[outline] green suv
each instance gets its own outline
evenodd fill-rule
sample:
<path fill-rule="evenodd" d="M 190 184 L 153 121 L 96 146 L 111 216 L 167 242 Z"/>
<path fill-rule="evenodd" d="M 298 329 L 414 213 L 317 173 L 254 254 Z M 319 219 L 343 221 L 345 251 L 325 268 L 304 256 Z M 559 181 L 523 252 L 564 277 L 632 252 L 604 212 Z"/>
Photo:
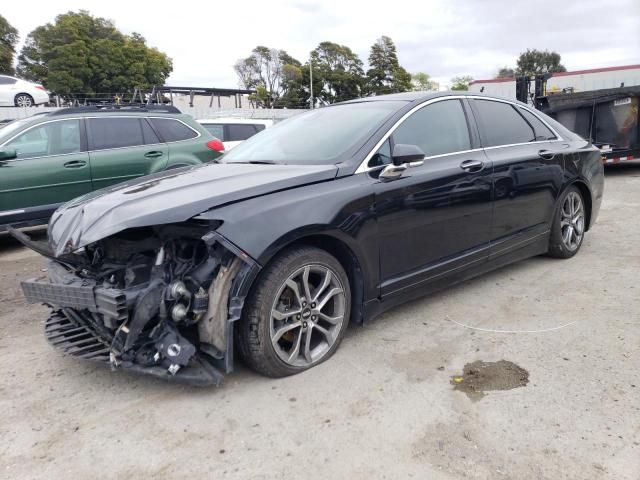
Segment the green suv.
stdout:
<path fill-rule="evenodd" d="M 44 224 L 56 208 L 69 200 L 92 191 L 136 177 L 174 168 L 208 162 L 220 156 L 224 150 L 223 145 L 191 117 L 170 106 L 150 106 L 140 107 L 87 107 L 69 108 L 41 114 L 12 122 L 0 129 L 0 231 L 4 231 L 8 225 L 19 227 Z"/>

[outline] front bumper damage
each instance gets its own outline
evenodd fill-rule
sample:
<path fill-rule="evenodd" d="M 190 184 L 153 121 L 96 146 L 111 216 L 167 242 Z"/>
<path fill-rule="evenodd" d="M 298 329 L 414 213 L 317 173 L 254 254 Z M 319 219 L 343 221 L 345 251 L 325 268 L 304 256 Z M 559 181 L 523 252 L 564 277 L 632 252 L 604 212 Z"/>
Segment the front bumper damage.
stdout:
<path fill-rule="evenodd" d="M 45 336 L 50 343 L 68 355 L 109 364 L 113 370 L 126 369 L 169 380 L 201 386 L 219 385 L 226 374 L 233 370 L 233 325 L 239 318 L 250 286 L 260 269 L 256 262 L 215 231 L 203 232 L 202 226 L 174 225 L 123 233 L 86 248 L 76 255 L 54 258 L 43 244 L 35 245 L 24 234 L 13 232 L 14 236 L 31 248 L 50 258 L 47 279 L 29 279 L 21 284 L 27 302 L 48 304 L 52 311 L 45 324 Z"/>

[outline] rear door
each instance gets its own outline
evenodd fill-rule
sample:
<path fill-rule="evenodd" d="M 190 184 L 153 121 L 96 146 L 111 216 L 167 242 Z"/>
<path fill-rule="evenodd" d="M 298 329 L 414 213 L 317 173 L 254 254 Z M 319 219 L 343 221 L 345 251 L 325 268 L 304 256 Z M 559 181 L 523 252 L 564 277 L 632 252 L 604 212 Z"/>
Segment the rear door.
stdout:
<path fill-rule="evenodd" d="M 107 116 L 86 118 L 86 122 L 93 189 L 98 189 L 133 178 L 163 170 L 168 162 L 168 146 L 160 140 L 145 117 Z"/>
<path fill-rule="evenodd" d="M 205 142 L 193 141 L 201 136 L 201 133 L 177 118 L 168 118 L 152 117 L 149 120 L 162 141 L 166 142 L 169 148 L 169 165 L 173 167 L 193 164 L 197 162 L 210 160 L 219 156 L 219 153 L 208 148 Z"/>
<path fill-rule="evenodd" d="M 568 145 L 562 143 L 548 126 L 528 109 L 498 100 L 476 99 L 471 101 L 480 129 L 481 138 L 486 154 L 493 164 L 493 174 L 494 194 L 491 256 L 498 255 L 522 247 L 548 232 L 556 201 L 563 182 L 563 156 L 567 151 Z"/>
<path fill-rule="evenodd" d="M 0 224 L 21 220 L 46 218 L 59 204 L 91 191 L 91 180 L 88 156 L 82 132 L 82 124 L 80 119 L 66 119 L 51 121 L 34 126 L 18 134 L 2 146 L 6 148 L 16 148 L 18 158 L 0 161 Z"/>

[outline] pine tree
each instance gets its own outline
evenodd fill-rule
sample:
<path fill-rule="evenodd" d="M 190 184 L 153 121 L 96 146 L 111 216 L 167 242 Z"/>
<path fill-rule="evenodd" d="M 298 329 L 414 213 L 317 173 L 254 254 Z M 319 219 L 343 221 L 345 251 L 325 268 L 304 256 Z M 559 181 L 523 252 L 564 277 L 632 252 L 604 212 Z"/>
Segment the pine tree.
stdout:
<path fill-rule="evenodd" d="M 368 92 L 377 95 L 408 91 L 412 89 L 411 80 L 411 75 L 402 67 L 399 64 L 395 45 L 390 37 L 382 36 L 372 45 L 369 57 L 369 62 L 370 68 L 367 72 L 367 76 Z"/>

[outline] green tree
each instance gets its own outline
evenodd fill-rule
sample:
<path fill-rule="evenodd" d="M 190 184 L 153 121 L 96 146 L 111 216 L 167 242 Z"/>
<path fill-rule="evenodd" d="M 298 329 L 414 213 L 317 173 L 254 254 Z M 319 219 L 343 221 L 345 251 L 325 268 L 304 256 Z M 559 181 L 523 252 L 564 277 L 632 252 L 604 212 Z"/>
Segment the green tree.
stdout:
<path fill-rule="evenodd" d="M 451 79 L 452 84 L 451 86 L 451 90 L 458 91 L 465 91 L 469 89 L 469 83 L 474 79 L 470 76 L 458 76 L 460 77 L 455 77 Z"/>
<path fill-rule="evenodd" d="M 252 101 L 258 106 L 270 107 L 287 106 L 287 103 L 300 101 L 300 82 L 302 78 L 301 63 L 283 50 L 275 49 L 262 46 L 256 46 L 248 57 L 237 61 L 234 67 L 240 83 L 245 88 L 258 90 L 257 94 L 251 97 Z"/>
<path fill-rule="evenodd" d="M 26 79 L 40 82 L 49 89 L 61 95 L 125 92 L 136 87 L 147 88 L 153 85 L 163 85 L 173 68 L 171 59 L 165 54 L 146 45 L 145 39 L 140 34 L 125 35 L 118 31 L 110 20 L 92 16 L 86 11 L 64 13 L 55 18 L 55 22 L 38 27 L 28 35 L 26 42 L 18 58 L 18 73 Z"/>
<path fill-rule="evenodd" d="M 401 92 L 411 90 L 412 86 L 411 81 L 411 75 L 402 67 L 399 64 L 395 45 L 391 38 L 387 36 L 382 36 L 372 45 L 368 61 L 371 68 L 367 71 L 367 86 L 369 92 L 377 95 Z"/>
<path fill-rule="evenodd" d="M 365 80 L 362 61 L 349 47 L 331 42 L 322 42 L 311 53 L 311 62 L 313 63 L 314 83 L 318 82 L 319 90 L 318 96 L 323 102 L 332 103 L 348 100 L 362 96 Z"/>
<path fill-rule="evenodd" d="M 540 74 L 560 72 L 565 72 L 566 68 L 561 63 L 561 56 L 556 52 L 551 52 L 547 50 L 541 51 L 534 49 L 527 49 L 526 52 L 521 53 L 517 61 L 516 74 L 521 75 L 530 76 Z"/>
<path fill-rule="evenodd" d="M 10 75 L 14 73 L 13 61 L 15 53 L 15 49 L 18 39 L 18 31 L 0 14 L 0 73 L 8 74 Z"/>
<path fill-rule="evenodd" d="M 430 75 L 424 72 L 418 72 L 411 75 L 412 79 L 412 90 L 417 91 L 429 91 L 438 90 L 438 83 L 430 79 Z"/>
<path fill-rule="evenodd" d="M 498 72 L 495 77 L 496 79 L 507 78 L 511 78 L 515 76 L 515 72 L 513 68 L 504 66 L 506 67 L 499 68 Z"/>

